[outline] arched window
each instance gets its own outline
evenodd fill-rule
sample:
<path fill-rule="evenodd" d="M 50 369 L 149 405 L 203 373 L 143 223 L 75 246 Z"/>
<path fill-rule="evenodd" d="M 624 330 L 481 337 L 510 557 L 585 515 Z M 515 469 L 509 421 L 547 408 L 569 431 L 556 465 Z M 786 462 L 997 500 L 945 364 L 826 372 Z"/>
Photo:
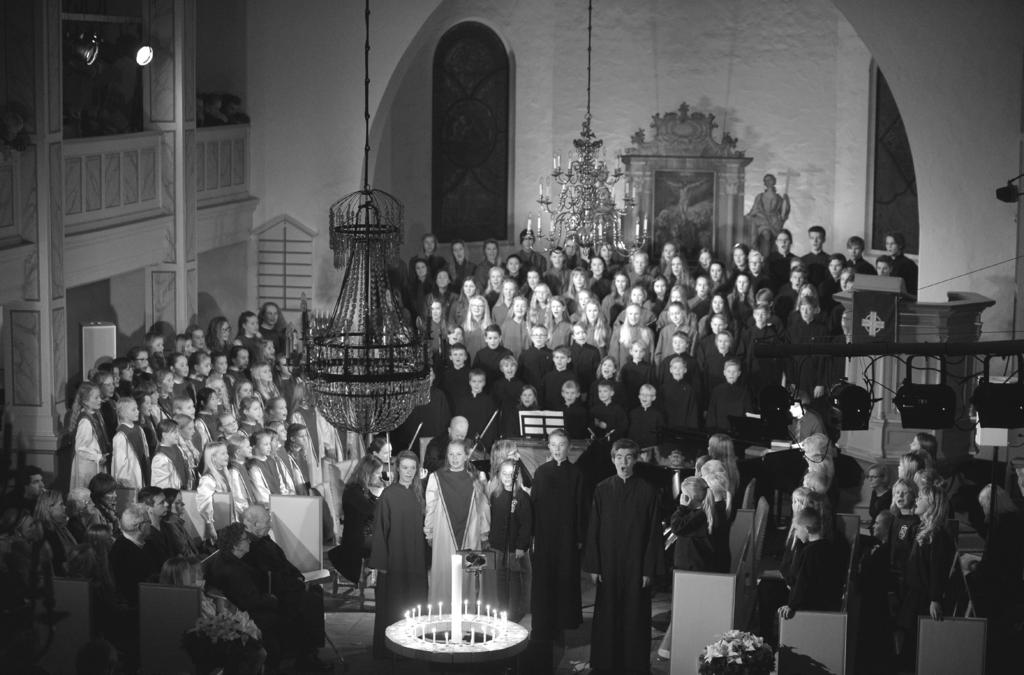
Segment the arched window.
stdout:
<path fill-rule="evenodd" d="M 873 151 L 874 158 L 872 230 L 871 249 L 884 250 L 886 233 L 901 232 L 906 238 L 906 254 L 917 254 L 919 249 L 919 219 L 916 178 L 910 144 L 903 121 L 893 95 L 881 70 L 875 66 L 874 126 Z"/>
<path fill-rule="evenodd" d="M 449 29 L 442 37 L 435 52 L 433 67 L 433 105 L 432 230 L 440 241 L 462 240 L 481 241 L 490 238 L 502 240 L 508 237 L 509 85 L 510 81 L 509 60 L 503 44 L 491 29 L 477 22 L 463 22 Z"/>

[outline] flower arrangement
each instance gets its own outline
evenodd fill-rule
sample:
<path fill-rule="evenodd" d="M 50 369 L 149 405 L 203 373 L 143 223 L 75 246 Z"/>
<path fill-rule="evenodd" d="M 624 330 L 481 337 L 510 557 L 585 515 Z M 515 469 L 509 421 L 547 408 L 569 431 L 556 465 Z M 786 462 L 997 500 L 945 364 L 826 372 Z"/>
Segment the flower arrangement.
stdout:
<path fill-rule="evenodd" d="M 184 633 L 183 646 L 195 663 L 200 666 L 201 672 L 207 672 L 212 667 L 230 665 L 241 660 L 247 660 L 245 654 L 262 650 L 260 629 L 245 611 L 229 611 L 218 613 L 212 616 L 201 616 L 193 627 Z"/>
<path fill-rule="evenodd" d="M 744 631 L 731 630 L 716 637 L 715 641 L 705 647 L 698 661 L 700 675 L 767 675 L 774 668 L 774 656 L 770 646 L 760 637 Z"/>

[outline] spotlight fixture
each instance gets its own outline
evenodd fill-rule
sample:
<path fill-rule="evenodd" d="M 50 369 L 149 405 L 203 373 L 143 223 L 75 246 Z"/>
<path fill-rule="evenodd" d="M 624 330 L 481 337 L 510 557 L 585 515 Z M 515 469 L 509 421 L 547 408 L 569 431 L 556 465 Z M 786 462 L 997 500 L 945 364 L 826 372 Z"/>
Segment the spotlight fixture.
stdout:
<path fill-rule="evenodd" d="M 152 60 L 154 55 L 154 51 L 152 46 L 148 44 L 144 44 L 139 47 L 136 53 L 136 63 L 140 66 L 147 66 Z"/>
<path fill-rule="evenodd" d="M 71 41 L 71 47 L 74 54 L 78 56 L 86 66 L 92 66 L 95 62 L 99 53 L 99 40 L 96 34 L 88 34 L 83 32 Z"/>
<path fill-rule="evenodd" d="M 914 356 L 907 358 L 907 377 L 897 392 L 894 402 L 901 415 L 902 427 L 907 428 L 945 429 L 953 427 L 955 423 L 956 397 L 954 390 L 945 383 L 945 358 L 940 356 L 941 372 L 939 384 L 916 384 L 912 382 Z"/>
<path fill-rule="evenodd" d="M 978 415 L 978 426 L 991 429 L 1007 429 L 1024 427 L 1024 384 L 1020 380 L 1024 373 L 1024 355 L 1017 354 L 1018 382 L 995 383 L 990 381 L 989 372 L 989 362 L 992 356 L 987 356 L 984 361 L 984 374 L 976 388 L 971 401 Z"/>
<path fill-rule="evenodd" d="M 837 413 L 841 430 L 859 430 L 868 429 L 872 407 L 874 402 L 866 388 L 849 383 L 845 378 L 832 388 L 830 395 L 833 411 Z"/>
<path fill-rule="evenodd" d="M 1024 173 L 1006 182 L 1006 186 L 997 188 L 995 192 L 997 199 L 1003 202 L 1010 203 L 1016 203 L 1021 193 L 1018 190 L 1013 184 L 1019 179 L 1024 176 Z"/>

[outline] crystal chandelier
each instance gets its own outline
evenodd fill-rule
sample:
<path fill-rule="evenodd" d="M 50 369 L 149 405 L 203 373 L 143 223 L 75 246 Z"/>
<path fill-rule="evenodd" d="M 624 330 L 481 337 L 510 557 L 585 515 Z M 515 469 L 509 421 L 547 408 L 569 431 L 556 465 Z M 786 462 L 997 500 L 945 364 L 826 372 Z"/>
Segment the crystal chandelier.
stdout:
<path fill-rule="evenodd" d="M 634 212 L 635 198 L 628 186 L 624 192 L 623 207 L 618 207 L 612 190 L 624 175 L 621 166 L 611 170 L 604 158 L 604 142 L 596 136 L 591 127 L 592 0 L 588 0 L 587 91 L 586 109 L 580 136 L 572 140 L 574 148 L 569 154 L 567 166 L 563 171 L 560 155 L 554 158 L 551 179 L 540 182 L 538 203 L 542 210 L 536 219 L 536 227 L 531 213 L 526 227 L 535 233 L 536 238 L 547 240 L 547 249 L 563 246 L 566 240 L 573 239 L 583 248 L 589 248 L 607 242 L 620 253 L 625 254 L 646 246 L 649 235 L 647 224 L 636 223 L 634 241 L 626 242 L 623 224 L 623 217 Z M 550 187 L 551 180 L 560 186 L 556 206 L 551 198 Z M 545 211 L 550 217 L 547 229 L 543 227 L 542 218 Z"/>
<path fill-rule="evenodd" d="M 427 344 L 414 327 L 405 324 L 388 277 L 387 262 L 396 258 L 402 232 L 403 206 L 385 191 L 370 189 L 368 174 L 369 138 L 369 0 L 365 0 L 366 34 L 364 65 L 364 114 L 365 136 L 363 167 L 363 189 L 340 198 L 330 209 L 330 245 L 334 253 L 334 266 L 344 271 L 340 292 L 331 314 L 312 313 L 303 306 L 303 331 L 305 347 L 305 374 L 314 404 L 329 421 L 347 430 L 367 434 L 392 430 L 405 420 L 413 408 L 429 400 L 430 372 Z"/>

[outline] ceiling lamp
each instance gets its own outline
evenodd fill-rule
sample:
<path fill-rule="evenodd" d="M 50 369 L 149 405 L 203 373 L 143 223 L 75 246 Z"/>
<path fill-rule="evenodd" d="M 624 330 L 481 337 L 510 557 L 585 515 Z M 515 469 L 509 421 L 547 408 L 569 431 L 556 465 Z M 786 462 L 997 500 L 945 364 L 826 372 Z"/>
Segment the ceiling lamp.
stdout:
<path fill-rule="evenodd" d="M 387 432 L 402 424 L 414 407 L 429 401 L 430 367 L 427 344 L 414 327 L 404 323 L 387 271 L 388 262 L 396 259 L 402 232 L 403 207 L 391 194 L 370 188 L 368 176 L 369 138 L 369 0 L 365 3 L 366 34 L 364 61 L 364 124 L 363 189 L 340 198 L 330 209 L 330 245 L 334 253 L 334 266 L 344 271 L 339 295 L 331 314 L 316 314 L 303 308 L 304 370 L 316 407 L 333 423 L 345 429 L 363 434 Z"/>
<path fill-rule="evenodd" d="M 903 428 L 945 429 L 955 427 L 956 393 L 945 382 L 945 359 L 941 356 L 940 384 L 916 384 L 912 382 L 914 356 L 909 356 L 906 363 L 907 375 L 902 385 L 896 393 L 894 402 L 901 415 L 901 420 Z"/>
<path fill-rule="evenodd" d="M 622 210 L 617 206 L 612 189 L 624 174 L 620 166 L 610 170 L 604 157 L 603 141 L 596 136 L 591 127 L 592 0 L 588 0 L 586 110 L 580 135 L 573 140 L 574 149 L 570 152 L 564 169 L 559 155 L 554 158 L 551 179 L 540 183 L 538 202 L 543 210 L 537 217 L 535 230 L 532 216 L 528 219 L 527 228 L 535 233 L 536 238 L 548 240 L 547 249 L 563 246 L 567 239 L 574 239 L 580 246 L 588 248 L 602 242 L 611 243 L 620 253 L 627 254 L 631 251 L 645 246 L 649 235 L 647 225 L 636 224 L 635 241 L 630 244 L 623 240 L 622 217 L 634 207 L 634 196 L 626 189 Z M 550 192 L 551 180 L 560 186 L 555 207 Z M 550 217 L 547 231 L 543 228 L 541 219 L 545 211 Z"/>

